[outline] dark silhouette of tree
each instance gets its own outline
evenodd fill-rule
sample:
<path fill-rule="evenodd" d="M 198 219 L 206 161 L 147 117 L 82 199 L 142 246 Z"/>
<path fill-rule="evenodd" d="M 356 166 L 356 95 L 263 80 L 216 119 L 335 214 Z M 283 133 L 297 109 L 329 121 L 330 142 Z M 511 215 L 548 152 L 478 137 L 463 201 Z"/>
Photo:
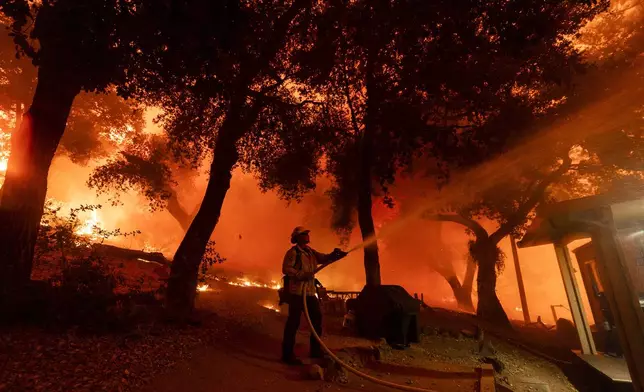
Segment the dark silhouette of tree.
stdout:
<path fill-rule="evenodd" d="M 504 2 L 358 2 L 339 4 L 320 21 L 317 44 L 300 56 L 305 81 L 319 89 L 327 100 L 338 104 L 339 117 L 345 124 L 344 139 L 336 143 L 329 153 L 325 168 L 337 181 L 332 195 L 336 212 L 336 226 L 351 229 L 355 211 L 364 241 L 376 235 L 371 211 L 373 195 L 381 194 L 387 199 L 388 189 L 398 175 L 408 167 L 419 153 L 439 157 L 439 162 L 452 165 L 471 164 L 482 160 L 508 143 L 513 127 L 531 119 L 530 110 L 538 104 L 524 105 L 533 88 L 539 88 L 540 103 L 560 98 L 580 65 L 577 53 L 570 42 L 562 38 L 577 32 L 581 26 L 605 7 L 605 1 L 587 5 L 575 2 L 548 2 L 528 1 L 509 5 Z M 380 284 L 377 241 L 370 241 L 365 248 L 365 266 L 368 284 Z M 481 294 L 483 304 L 490 302 L 490 319 L 507 320 L 499 303 L 492 284 Z M 499 132 L 492 123 L 509 120 L 517 122 L 507 126 L 508 132 Z M 486 149 L 476 148 L 478 144 L 486 144 Z M 483 282 L 491 277 L 483 272 Z M 462 143 L 471 147 L 464 151 Z"/>
<path fill-rule="evenodd" d="M 496 274 L 503 270 L 505 256 L 498 246 L 499 242 L 508 236 L 520 236 L 538 208 L 546 203 L 605 192 L 632 192 L 642 189 L 644 177 L 644 158 L 640 152 L 644 145 L 641 130 L 641 119 L 624 130 L 582 139 L 572 146 L 549 152 L 540 152 L 538 157 L 531 156 L 526 159 L 529 163 L 512 163 L 514 167 L 501 178 L 488 179 L 490 183 L 482 187 L 478 184 L 463 184 L 462 189 L 472 202 L 460 205 L 456 203 L 441 213 L 431 212 L 426 215 L 429 219 L 453 222 L 464 226 L 473 237 L 469 244 L 470 254 L 479 266 L 479 306 L 476 313 L 494 312 L 498 310 L 484 308 L 487 304 L 483 302 L 481 290 L 494 290 L 489 285 L 496 285 Z M 490 232 L 479 223 L 483 218 L 496 222 L 498 226 Z M 495 266 L 497 271 L 490 271 L 489 265 Z"/>
<path fill-rule="evenodd" d="M 472 292 L 474 279 L 476 271 L 476 265 L 471 256 L 458 254 L 447 244 L 443 240 L 440 233 L 443 229 L 443 222 L 435 222 L 439 224 L 430 228 L 427 239 L 432 242 L 433 249 L 430 264 L 431 268 L 445 278 L 453 292 L 458 308 L 468 312 L 474 312 L 475 310 L 472 299 Z M 462 279 L 457 276 L 454 266 L 458 261 L 465 262 L 466 269 Z"/>
<path fill-rule="evenodd" d="M 183 167 L 175 162 L 172 154 L 167 145 L 167 141 L 164 137 L 155 135 L 142 135 L 134 138 L 117 156 L 110 158 L 108 162 L 96 168 L 88 181 L 89 186 L 96 189 L 98 194 L 109 194 L 113 197 L 113 201 L 117 204 L 120 194 L 134 189 L 147 200 L 151 211 L 167 210 L 179 224 L 184 232 L 188 230 L 192 217 L 180 203 L 177 189 L 179 178 L 183 184 L 191 179 L 196 173 L 189 167 Z"/>
<path fill-rule="evenodd" d="M 123 139 L 131 137 L 141 129 L 143 124 L 142 111 L 128 104 L 112 90 L 105 93 L 88 93 L 82 92 L 74 102 L 67 122 L 66 131 L 61 140 L 57 154 L 66 154 L 74 163 L 85 164 L 91 159 L 105 157 L 118 148 Z M 4 31 L 0 36 L 0 71 L 2 78 L 0 85 L 0 109 L 14 122 L 13 130 L 9 125 L 9 120 L 2 128 L 5 134 L 11 134 L 14 129 L 18 130 L 25 109 L 33 96 L 37 81 L 37 69 L 27 57 L 16 57 L 14 41 Z M 5 148 L 8 156 L 10 146 L 8 144 Z"/>
<path fill-rule="evenodd" d="M 642 188 L 642 143 L 641 98 L 632 93 L 625 98 L 619 95 L 641 82 L 641 65 L 634 63 L 638 50 L 617 50 L 613 47 L 603 48 L 603 41 L 587 54 L 596 62 L 589 71 L 573 77 L 575 87 L 557 99 L 557 104 L 552 105 L 552 96 L 541 97 L 542 88 L 532 89 L 529 95 L 519 95 L 517 100 L 495 119 L 484 125 L 482 134 L 513 132 L 515 136 L 506 147 L 482 142 L 478 146 L 468 145 L 466 151 L 454 154 L 464 156 L 494 156 L 516 145 L 521 135 L 538 133 L 550 127 L 559 127 L 564 130 L 557 138 L 551 138 L 548 147 L 529 156 L 508 158 L 508 163 L 501 174 L 462 185 L 462 193 L 470 196 L 467 203 L 454 203 L 443 212 L 432 211 L 427 213 L 428 218 L 454 222 L 463 225 L 474 238 L 470 243 L 470 253 L 478 265 L 479 305 L 477 313 L 489 319 L 508 320 L 499 303 L 492 306 L 489 300 L 496 284 L 496 275 L 503 267 L 504 256 L 498 247 L 500 241 L 508 235 L 520 236 L 540 204 L 617 190 L 621 193 L 632 192 Z M 624 48 L 641 48 L 641 25 L 634 22 L 634 34 L 622 33 L 633 38 L 631 42 L 622 42 Z M 492 220 L 498 225 L 492 233 L 487 231 L 478 223 L 482 219 Z M 610 50 L 604 57 L 598 55 L 603 49 Z M 601 128 L 597 130 L 575 129 L 580 127 Z M 597 111 L 589 113 L 589 108 L 598 107 Z M 599 125 L 588 118 L 605 122 Z M 516 110 L 517 102 L 523 110 Z M 593 31 L 592 40 L 598 40 Z"/>
<path fill-rule="evenodd" d="M 104 0 L 85 2 L 70 0 L 47 0 L 36 2 L 21 0 L 5 0 L 0 2 L 0 10 L 14 40 L 19 55 L 28 57 L 37 68 L 37 82 L 30 105 L 26 111 L 19 130 L 12 135 L 10 156 L 0 204 L 0 290 L 5 298 L 9 296 L 8 292 L 22 287 L 30 278 L 34 246 L 45 200 L 49 167 L 64 132 L 74 99 L 81 92 L 103 92 L 111 86 L 124 81 L 129 63 L 138 55 L 136 43 L 139 38 L 153 36 L 152 32 L 158 32 L 160 23 L 154 23 L 171 14 L 170 4 L 140 1 Z"/>
<path fill-rule="evenodd" d="M 293 83 L 292 50 L 307 44 L 310 14 L 318 11 L 311 9 L 311 0 L 296 0 L 291 3 L 273 1 L 241 5 L 234 1 L 227 2 L 225 8 L 206 1 L 174 9 L 173 30 L 164 37 L 164 46 L 157 52 L 145 51 L 142 62 L 129 70 L 132 76 L 131 83 L 124 85 L 123 92 L 164 109 L 161 121 L 167 133 L 170 148 L 178 157 L 197 166 L 205 159 L 211 159 L 207 188 L 201 205 L 175 255 L 167 292 L 167 305 L 171 313 L 183 318 L 192 308 L 196 290 L 198 269 L 208 242 L 219 219 L 223 202 L 230 185 L 232 169 L 237 165 L 250 170 L 258 165 L 269 166 L 275 170 L 291 169 L 293 177 L 301 179 L 294 187 L 283 187 L 284 194 L 296 194 L 315 185 L 308 178 L 315 169 L 300 170 L 307 162 L 291 161 L 283 152 L 298 149 L 316 151 L 304 136 L 321 126 L 313 118 L 320 110 L 316 102 L 303 97 L 304 92 Z M 148 61 L 162 66 L 155 72 L 149 72 Z M 300 158 L 315 162 L 304 153 Z"/>
<path fill-rule="evenodd" d="M 623 69 L 606 72 L 597 69 L 578 79 L 585 82 L 567 98 L 567 102 L 540 116 L 532 116 L 534 122 L 518 122 L 506 121 L 501 124 L 516 124 L 515 133 L 536 133 L 552 126 L 568 131 L 549 139 L 547 146 L 540 145 L 541 150 L 532 152 L 527 156 L 510 155 L 504 158 L 508 162 L 500 173 L 459 185 L 459 192 L 466 196 L 467 202 L 453 201 L 445 211 L 430 211 L 426 216 L 430 219 L 453 222 L 463 225 L 473 238 L 469 245 L 470 253 L 478 265 L 479 304 L 477 314 L 495 313 L 495 319 L 502 317 L 500 305 L 486 308 L 489 304 L 482 299 L 494 290 L 496 283 L 496 273 L 502 271 L 504 256 L 498 246 L 503 237 L 521 235 L 539 207 L 546 203 L 613 191 L 624 194 L 642 189 L 644 169 L 642 151 L 644 140 L 642 136 L 641 101 L 631 96 L 624 98 L 619 94 L 628 89 L 628 85 L 641 82 L 640 66 L 627 72 Z M 610 119 L 596 131 L 574 129 L 593 125 L 593 119 Z M 490 233 L 479 223 L 483 218 L 497 223 L 497 227 Z M 588 113 L 588 107 L 600 107 L 606 110 Z M 615 74 L 620 75 L 620 80 L 614 79 Z M 583 111 L 583 115 L 577 115 L 576 111 Z M 481 143 L 480 148 L 488 148 Z"/>

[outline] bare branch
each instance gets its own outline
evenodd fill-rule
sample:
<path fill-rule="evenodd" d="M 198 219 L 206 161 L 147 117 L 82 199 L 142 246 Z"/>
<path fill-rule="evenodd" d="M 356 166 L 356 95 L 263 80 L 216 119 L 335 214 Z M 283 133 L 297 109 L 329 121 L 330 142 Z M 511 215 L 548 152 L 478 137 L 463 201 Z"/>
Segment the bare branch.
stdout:
<path fill-rule="evenodd" d="M 557 170 L 552 172 L 534 187 L 529 198 L 518 208 L 516 212 L 491 235 L 490 238 L 494 243 L 498 243 L 502 239 L 511 233 L 515 228 L 526 220 L 529 213 L 541 202 L 548 187 L 552 184 L 560 179 L 572 166 L 572 161 L 570 157 L 566 155 L 562 163 Z"/>
<path fill-rule="evenodd" d="M 488 233 L 479 223 L 472 219 L 464 217 L 458 214 L 434 214 L 425 216 L 425 218 L 430 220 L 450 222 L 461 224 L 469 229 L 476 235 L 477 239 L 483 239 L 488 237 Z"/>
<path fill-rule="evenodd" d="M 351 118 L 351 122 L 355 133 L 358 134 L 361 132 L 361 129 L 358 122 L 356 113 L 353 104 L 353 100 L 351 99 L 349 83 L 345 72 L 344 79 L 344 91 L 347 102 L 349 109 Z M 346 73 L 346 66 L 345 71 Z"/>

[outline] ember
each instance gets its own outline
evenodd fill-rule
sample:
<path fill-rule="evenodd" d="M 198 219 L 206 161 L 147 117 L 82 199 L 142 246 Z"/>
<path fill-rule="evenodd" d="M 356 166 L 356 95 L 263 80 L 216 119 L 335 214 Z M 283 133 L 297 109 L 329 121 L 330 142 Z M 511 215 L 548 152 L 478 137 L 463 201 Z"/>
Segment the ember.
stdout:
<path fill-rule="evenodd" d="M 269 303 L 265 303 L 267 304 L 262 304 L 263 307 L 270 310 L 274 311 L 278 313 L 280 312 L 280 309 L 274 305 Z"/>
<path fill-rule="evenodd" d="M 204 284 L 197 286 L 197 290 L 200 292 L 206 292 L 211 290 L 209 286 L 210 285 Z"/>

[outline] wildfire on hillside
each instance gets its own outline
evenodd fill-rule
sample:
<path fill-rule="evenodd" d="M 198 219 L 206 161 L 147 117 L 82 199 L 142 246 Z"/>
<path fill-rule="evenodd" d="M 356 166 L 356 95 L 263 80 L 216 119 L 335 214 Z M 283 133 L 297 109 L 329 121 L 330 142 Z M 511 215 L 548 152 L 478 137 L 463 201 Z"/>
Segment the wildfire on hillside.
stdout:
<path fill-rule="evenodd" d="M 93 210 L 90 215 L 90 217 L 82 221 L 81 226 L 74 232 L 78 235 L 83 236 L 88 236 L 94 238 L 96 229 L 101 227 L 101 223 L 98 217 L 97 211 Z"/>
<path fill-rule="evenodd" d="M 281 286 L 277 281 L 271 280 L 270 284 L 267 284 L 256 281 L 251 280 L 245 277 L 238 278 L 234 281 L 228 281 L 227 283 L 230 285 L 242 287 L 250 287 L 267 288 L 277 290 L 281 288 Z"/>

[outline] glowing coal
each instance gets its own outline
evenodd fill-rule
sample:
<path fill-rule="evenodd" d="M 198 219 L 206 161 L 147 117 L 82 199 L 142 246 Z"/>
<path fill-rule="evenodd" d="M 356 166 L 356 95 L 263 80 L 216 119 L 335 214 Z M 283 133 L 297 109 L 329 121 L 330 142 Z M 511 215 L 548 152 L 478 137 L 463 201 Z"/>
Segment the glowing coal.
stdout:
<path fill-rule="evenodd" d="M 197 291 L 201 292 L 205 292 L 210 291 L 210 289 L 209 285 L 205 284 L 202 284 L 197 286 Z"/>
<path fill-rule="evenodd" d="M 267 303 L 261 305 L 267 309 L 271 310 L 278 313 L 280 312 L 280 309 L 273 304 Z"/>

